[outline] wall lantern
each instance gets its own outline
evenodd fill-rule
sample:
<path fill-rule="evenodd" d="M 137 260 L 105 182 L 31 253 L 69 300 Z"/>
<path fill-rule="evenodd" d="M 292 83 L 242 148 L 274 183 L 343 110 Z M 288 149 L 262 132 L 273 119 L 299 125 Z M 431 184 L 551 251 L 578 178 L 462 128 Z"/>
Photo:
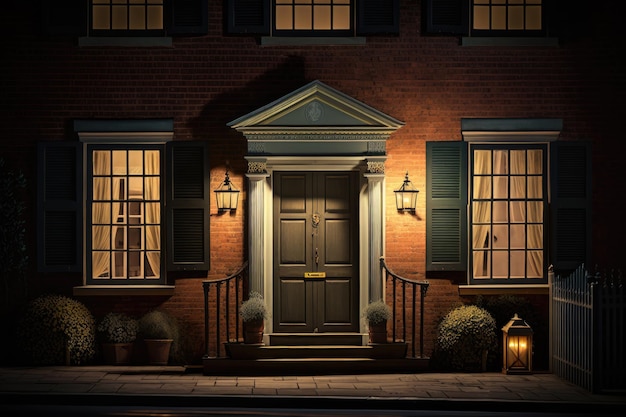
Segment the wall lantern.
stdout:
<path fill-rule="evenodd" d="M 517 374 L 530 373 L 532 369 L 532 350 L 533 330 L 526 322 L 515 314 L 513 318 L 502 328 L 503 334 L 503 373 L 510 374 Z"/>
<path fill-rule="evenodd" d="M 214 190 L 216 196 L 218 212 L 233 211 L 237 210 L 239 191 L 233 187 L 229 177 L 228 171 L 226 171 L 225 178 L 223 182 L 218 189 Z"/>
<path fill-rule="evenodd" d="M 415 212 L 417 203 L 417 198 L 419 191 L 415 189 L 409 179 L 408 172 L 407 170 L 404 181 L 402 185 L 399 189 L 394 191 L 396 199 L 396 205 L 398 211 L 408 211 Z"/>

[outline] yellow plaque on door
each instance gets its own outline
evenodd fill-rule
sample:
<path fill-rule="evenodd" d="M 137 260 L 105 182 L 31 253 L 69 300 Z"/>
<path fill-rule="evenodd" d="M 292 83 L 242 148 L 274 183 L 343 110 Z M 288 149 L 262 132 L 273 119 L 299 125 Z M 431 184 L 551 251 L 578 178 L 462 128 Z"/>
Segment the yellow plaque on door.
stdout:
<path fill-rule="evenodd" d="M 324 272 L 305 272 L 304 274 L 304 278 L 324 278 L 326 277 L 326 273 Z"/>

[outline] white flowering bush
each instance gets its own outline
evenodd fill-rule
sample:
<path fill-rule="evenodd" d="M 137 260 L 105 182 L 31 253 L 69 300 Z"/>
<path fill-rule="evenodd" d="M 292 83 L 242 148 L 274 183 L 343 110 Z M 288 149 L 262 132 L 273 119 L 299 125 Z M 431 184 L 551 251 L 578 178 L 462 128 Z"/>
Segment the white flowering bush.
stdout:
<path fill-rule="evenodd" d="M 382 300 L 378 300 L 371 303 L 367 305 L 363 312 L 363 314 L 369 324 L 378 324 L 391 318 L 391 310 L 389 306 Z"/>
<path fill-rule="evenodd" d="M 487 310 L 474 305 L 466 305 L 455 308 L 445 316 L 439 325 L 437 341 L 438 347 L 445 356 L 445 362 L 454 369 L 464 369 L 470 364 L 480 362 L 483 352 L 497 349 L 496 326 L 495 320 Z"/>
<path fill-rule="evenodd" d="M 17 334 L 17 344 L 26 361 L 35 365 L 63 365 L 68 362 L 72 365 L 80 365 L 90 362 L 95 355 L 95 319 L 87 307 L 77 300 L 62 295 L 46 295 L 35 299 L 27 304 L 18 321 Z"/>
<path fill-rule="evenodd" d="M 138 321 L 135 319 L 123 313 L 110 312 L 106 314 L 98 324 L 97 327 L 97 336 L 100 341 L 106 343 L 131 343 L 136 340 L 138 329 Z"/>
<path fill-rule="evenodd" d="M 269 313 L 265 304 L 263 297 L 260 293 L 252 291 L 254 292 L 250 292 L 248 300 L 245 300 L 240 307 L 239 314 L 243 321 L 247 322 L 268 319 Z"/>

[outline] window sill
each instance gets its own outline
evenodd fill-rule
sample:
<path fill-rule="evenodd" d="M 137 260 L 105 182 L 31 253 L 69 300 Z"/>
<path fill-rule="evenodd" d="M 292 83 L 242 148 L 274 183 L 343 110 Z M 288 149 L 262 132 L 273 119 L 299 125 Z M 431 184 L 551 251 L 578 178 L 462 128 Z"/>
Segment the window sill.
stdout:
<path fill-rule="evenodd" d="M 461 37 L 461 46 L 513 46 L 548 47 L 559 47 L 558 38 L 550 37 Z"/>
<path fill-rule="evenodd" d="M 366 45 L 366 37 L 277 37 L 265 36 L 261 38 L 260 42 L 262 46 L 296 46 L 319 45 Z"/>
<path fill-rule="evenodd" d="M 501 295 L 506 294 L 529 295 L 549 295 L 549 284 L 529 284 L 527 285 L 502 285 L 498 286 L 494 285 L 459 285 L 459 295 L 465 296 L 478 295 Z"/>
<path fill-rule="evenodd" d="M 174 294 L 175 286 L 165 285 L 120 285 L 116 286 L 110 285 L 90 285 L 88 286 L 79 286 L 73 288 L 73 295 L 76 296 L 156 296 L 170 296 Z"/>
<path fill-rule="evenodd" d="M 129 47 L 172 47 L 172 37 L 80 37 L 78 40 L 78 47 L 95 47 L 106 46 Z"/>

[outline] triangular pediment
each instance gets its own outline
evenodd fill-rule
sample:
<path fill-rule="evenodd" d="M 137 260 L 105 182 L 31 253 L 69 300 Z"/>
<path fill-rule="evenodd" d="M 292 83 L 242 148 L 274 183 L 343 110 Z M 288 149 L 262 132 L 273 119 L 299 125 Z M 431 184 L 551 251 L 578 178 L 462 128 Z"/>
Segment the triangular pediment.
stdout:
<path fill-rule="evenodd" d="M 343 132 L 349 131 L 358 132 L 364 131 L 389 134 L 401 127 L 404 123 L 373 108 L 321 82 L 316 80 L 266 105 L 229 123 L 229 126 L 245 134 L 284 130 L 292 134 L 297 131 L 310 133 L 321 130 Z"/>

